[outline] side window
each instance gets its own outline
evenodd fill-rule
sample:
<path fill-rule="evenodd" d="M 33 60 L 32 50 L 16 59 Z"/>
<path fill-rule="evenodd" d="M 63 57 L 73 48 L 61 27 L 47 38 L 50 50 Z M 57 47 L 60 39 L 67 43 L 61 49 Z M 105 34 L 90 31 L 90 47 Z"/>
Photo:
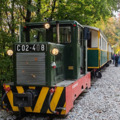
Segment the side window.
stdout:
<path fill-rule="evenodd" d="M 80 27 L 78 27 L 78 43 L 80 43 L 80 35 L 81 37 L 80 31 Z"/>
<path fill-rule="evenodd" d="M 91 43 L 92 41 L 91 36 L 92 32 L 91 34 L 92 31 L 90 31 L 90 35 L 88 40 L 87 43 L 87 47 L 90 48 L 91 48 Z"/>
<path fill-rule="evenodd" d="M 30 39 L 29 41 L 32 42 L 41 42 L 46 41 L 46 30 L 42 28 L 33 28 L 35 29 L 31 29 L 29 32 L 30 36 L 29 40 Z"/>
<path fill-rule="evenodd" d="M 57 38 L 56 27 L 53 27 L 52 30 L 53 34 L 52 32 L 53 37 L 52 35 L 53 41 L 51 42 L 57 43 Z"/>
<path fill-rule="evenodd" d="M 98 46 L 101 50 L 101 36 L 97 39 L 99 39 L 99 46 Z"/>
<path fill-rule="evenodd" d="M 63 43 L 70 43 L 71 41 L 71 28 L 69 27 L 60 27 L 60 42 Z"/>
<path fill-rule="evenodd" d="M 82 46 L 83 36 L 83 31 L 81 27 L 78 27 L 78 44 L 79 42 Z"/>
<path fill-rule="evenodd" d="M 102 37 L 99 38 L 101 38 L 100 41 L 100 46 L 101 44 L 100 49 L 102 49 Z"/>
<path fill-rule="evenodd" d="M 80 43 L 82 47 L 83 44 L 83 30 L 81 30 L 80 34 L 81 33 Z"/>
<path fill-rule="evenodd" d="M 60 43 L 70 43 L 71 41 L 71 27 L 67 26 L 69 27 L 65 26 L 67 27 L 60 27 Z M 56 28 L 55 26 L 53 29 L 53 40 L 55 41 L 57 37 Z"/>

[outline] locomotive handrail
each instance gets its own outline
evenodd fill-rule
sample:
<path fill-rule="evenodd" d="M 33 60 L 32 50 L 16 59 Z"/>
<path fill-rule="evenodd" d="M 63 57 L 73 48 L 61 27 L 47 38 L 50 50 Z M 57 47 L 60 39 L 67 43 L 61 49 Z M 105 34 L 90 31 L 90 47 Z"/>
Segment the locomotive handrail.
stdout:
<path fill-rule="evenodd" d="M 50 106 L 50 102 L 53 94 L 54 93 L 56 88 L 55 89 L 51 88 L 50 91 L 49 99 L 48 100 L 48 104 L 50 112 L 54 114 L 59 114 L 59 112 L 57 111 L 53 111 Z"/>

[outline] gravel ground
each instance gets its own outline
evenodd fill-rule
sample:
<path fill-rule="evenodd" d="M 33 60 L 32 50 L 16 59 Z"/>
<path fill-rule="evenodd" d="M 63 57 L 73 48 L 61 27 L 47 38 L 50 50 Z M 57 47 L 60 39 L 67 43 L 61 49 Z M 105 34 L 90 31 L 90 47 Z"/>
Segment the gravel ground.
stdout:
<path fill-rule="evenodd" d="M 120 67 L 114 67 L 114 66 L 112 63 L 111 65 L 104 70 L 103 70 L 101 79 L 96 79 L 94 83 L 92 85 L 91 89 L 87 90 L 88 91 L 79 96 L 77 100 L 75 102 L 74 108 L 72 109 L 66 117 L 62 118 L 54 117 L 53 120 L 120 120 L 120 77 L 119 70 L 120 72 Z M 4 120 L 9 117 L 11 117 L 7 112 L 0 110 L 0 120 Z M 34 115 L 31 119 L 29 118 L 26 120 L 44 120 L 51 119 L 48 117 L 43 117 L 35 118 Z M 12 118 L 8 119 L 5 120 L 8 120 L 14 120 L 15 116 L 12 116 Z"/>
<path fill-rule="evenodd" d="M 113 65 L 109 65 L 111 66 L 109 67 L 102 72 L 102 77 L 101 79 L 97 79 L 96 81 L 91 88 L 85 95 L 82 99 L 80 99 L 78 103 L 74 106 L 73 112 L 70 112 L 66 119 L 67 120 L 72 120 L 70 119 L 77 120 L 120 120 L 120 72 L 120 67 L 114 67 Z"/>

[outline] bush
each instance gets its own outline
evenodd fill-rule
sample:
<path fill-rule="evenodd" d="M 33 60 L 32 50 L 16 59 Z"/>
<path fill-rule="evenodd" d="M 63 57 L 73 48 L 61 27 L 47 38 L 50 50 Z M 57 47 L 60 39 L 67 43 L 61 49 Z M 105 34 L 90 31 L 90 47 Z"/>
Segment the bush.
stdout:
<path fill-rule="evenodd" d="M 8 56 L 6 52 L 7 52 L 8 49 L 12 49 L 13 43 L 15 42 L 15 38 L 12 37 L 7 33 L 3 31 L 0 31 L 0 80 L 1 84 L 3 82 L 8 82 L 12 81 L 13 75 L 13 62 L 12 57 Z"/>

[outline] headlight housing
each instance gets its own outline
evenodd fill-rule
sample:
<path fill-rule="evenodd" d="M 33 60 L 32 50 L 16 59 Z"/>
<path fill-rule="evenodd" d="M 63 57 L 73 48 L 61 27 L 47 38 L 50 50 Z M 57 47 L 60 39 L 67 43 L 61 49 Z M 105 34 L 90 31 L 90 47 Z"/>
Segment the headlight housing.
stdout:
<path fill-rule="evenodd" d="M 44 26 L 45 29 L 49 29 L 50 28 L 50 24 L 49 23 L 45 23 Z"/>
<path fill-rule="evenodd" d="M 7 50 L 7 54 L 8 56 L 12 56 L 13 54 L 13 50 Z"/>
<path fill-rule="evenodd" d="M 53 55 L 58 55 L 59 51 L 57 48 L 53 48 L 51 52 L 52 52 Z"/>

